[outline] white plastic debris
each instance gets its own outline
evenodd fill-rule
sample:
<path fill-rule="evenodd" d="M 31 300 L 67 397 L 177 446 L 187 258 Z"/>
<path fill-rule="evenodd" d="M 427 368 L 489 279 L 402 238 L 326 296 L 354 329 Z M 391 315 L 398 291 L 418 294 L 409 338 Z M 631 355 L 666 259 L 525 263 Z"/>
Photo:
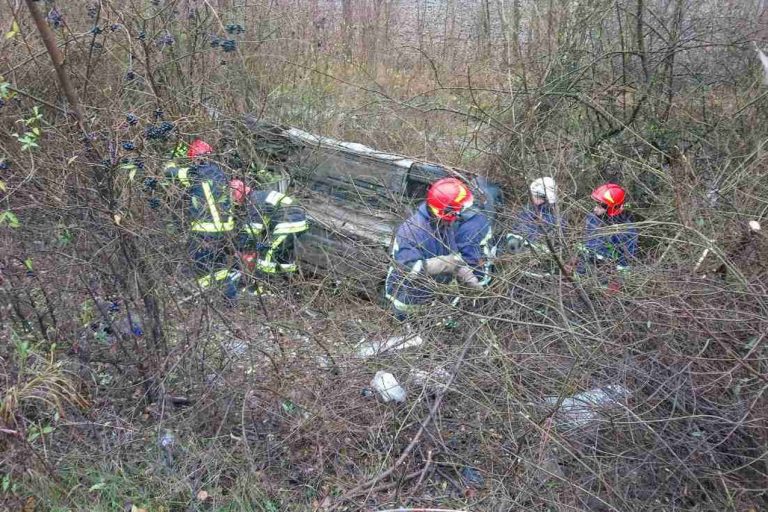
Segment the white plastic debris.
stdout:
<path fill-rule="evenodd" d="M 751 231 L 757 232 L 761 230 L 761 226 L 759 222 L 754 220 L 750 220 L 748 224 Z"/>
<path fill-rule="evenodd" d="M 763 68 L 764 74 L 764 79 L 766 84 L 768 85 L 768 58 L 763 51 L 759 49 L 755 42 L 755 49 L 757 52 L 758 56 Z"/>
<path fill-rule="evenodd" d="M 357 353 L 359 357 L 366 358 L 381 354 L 391 350 L 400 350 L 413 347 L 418 346 L 424 343 L 423 338 L 419 335 L 414 333 L 410 333 L 403 336 L 394 336 L 382 341 L 373 341 L 367 342 L 364 338 L 358 346 Z"/>
<path fill-rule="evenodd" d="M 584 426 L 598 419 L 600 415 L 600 410 L 608 409 L 619 405 L 619 401 L 629 397 L 631 393 L 621 385 L 609 385 L 602 388 L 595 388 L 563 399 L 561 404 L 555 416 L 560 422 L 573 427 L 579 427 Z M 547 397 L 544 402 L 555 405 L 559 401 L 558 397 Z"/>
<path fill-rule="evenodd" d="M 400 403 L 406 401 L 406 392 L 400 385 L 394 376 L 390 373 L 383 371 L 378 371 L 370 383 L 371 387 L 377 392 L 381 399 L 385 402 L 395 401 Z"/>
<path fill-rule="evenodd" d="M 409 374 L 409 381 L 413 386 L 426 389 L 432 392 L 443 392 L 447 390 L 451 376 L 449 372 L 443 368 L 438 368 L 430 372 L 418 369 L 412 369 Z"/>

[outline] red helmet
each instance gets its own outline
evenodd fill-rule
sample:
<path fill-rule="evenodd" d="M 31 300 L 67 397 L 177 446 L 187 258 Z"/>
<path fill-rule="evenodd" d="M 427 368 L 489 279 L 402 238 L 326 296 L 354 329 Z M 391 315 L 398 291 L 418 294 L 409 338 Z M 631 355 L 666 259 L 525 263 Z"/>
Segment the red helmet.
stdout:
<path fill-rule="evenodd" d="M 197 157 L 209 154 L 213 152 L 213 148 L 209 144 L 204 141 L 200 139 L 195 139 L 190 145 L 187 152 L 187 156 L 191 158 Z"/>
<path fill-rule="evenodd" d="M 607 207 L 607 215 L 612 217 L 620 214 L 623 210 L 626 194 L 625 190 L 618 185 L 612 183 L 608 183 L 600 186 L 593 190 L 591 197 L 596 201 Z"/>
<path fill-rule="evenodd" d="M 473 195 L 469 188 L 461 181 L 455 178 L 442 178 L 431 185 L 427 192 L 427 204 L 428 208 L 433 215 L 439 219 L 449 222 L 456 220 L 462 211 L 472 206 L 473 202 Z"/>
<path fill-rule="evenodd" d="M 239 205 L 243 204 L 247 195 L 251 192 L 251 188 L 247 186 L 242 180 L 236 179 L 232 179 L 229 184 L 231 191 L 231 195 L 232 199 L 235 203 Z"/>

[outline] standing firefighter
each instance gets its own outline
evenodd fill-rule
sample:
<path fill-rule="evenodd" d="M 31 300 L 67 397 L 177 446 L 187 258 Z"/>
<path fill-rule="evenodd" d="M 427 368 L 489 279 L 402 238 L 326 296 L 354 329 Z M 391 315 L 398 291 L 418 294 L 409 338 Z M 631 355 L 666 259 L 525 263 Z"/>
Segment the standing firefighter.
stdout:
<path fill-rule="evenodd" d="M 236 297 L 240 273 L 228 265 L 227 248 L 235 226 L 232 210 L 228 181 L 221 167 L 206 157 L 213 153 L 212 146 L 197 138 L 191 143 L 186 152 L 187 162 L 181 163 L 183 153 L 177 149 L 174 154 L 175 159 L 167 163 L 164 170 L 167 178 L 177 182 L 186 189 L 188 201 L 188 249 L 195 266 L 198 285 L 204 289 L 217 285 L 223 285 L 225 295 L 229 300 Z"/>
<path fill-rule="evenodd" d="M 616 266 L 619 271 L 627 270 L 638 251 L 638 235 L 636 229 L 632 226 L 633 220 L 630 214 L 624 211 L 626 196 L 625 190 L 617 184 L 607 183 L 594 189 L 591 196 L 597 203 L 591 213 L 587 216 L 585 224 L 585 240 L 583 250 L 583 259 L 586 264 L 600 264 L 609 263 Z"/>
<path fill-rule="evenodd" d="M 474 289 L 481 289 L 490 279 L 491 251 L 489 246 L 492 236 L 492 229 L 487 217 L 473 208 L 473 194 L 463 182 L 455 178 L 443 178 L 433 183 L 428 190 L 426 201 L 419 206 L 416 212 L 398 228 L 391 253 L 395 264 L 390 268 L 386 282 L 386 296 L 392 304 L 398 319 L 402 320 L 432 300 L 435 282 L 448 283 L 455 277 L 463 284 Z"/>
<path fill-rule="evenodd" d="M 238 243 L 241 258 L 245 269 L 255 272 L 256 276 L 263 278 L 279 275 L 285 276 L 294 274 L 297 270 L 295 251 L 295 241 L 297 236 L 307 231 L 309 227 L 304 210 L 290 197 L 281 192 L 273 190 L 252 190 L 240 180 L 233 180 L 230 184 L 235 202 L 244 207 L 244 214 L 240 220 Z M 254 292 L 261 292 L 261 287 L 254 287 Z"/>

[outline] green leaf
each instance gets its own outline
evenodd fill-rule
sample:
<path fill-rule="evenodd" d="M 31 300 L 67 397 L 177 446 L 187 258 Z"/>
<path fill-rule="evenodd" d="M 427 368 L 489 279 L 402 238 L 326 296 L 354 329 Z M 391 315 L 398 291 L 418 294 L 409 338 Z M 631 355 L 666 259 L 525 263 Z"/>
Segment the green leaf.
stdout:
<path fill-rule="evenodd" d="M 11 30 L 5 34 L 5 38 L 7 39 L 11 39 L 15 37 L 20 33 L 20 29 L 18 24 L 14 19 L 11 26 Z"/>
<path fill-rule="evenodd" d="M 2 490 L 4 493 L 7 492 L 10 486 L 10 475 L 6 473 L 3 477 L 2 482 Z"/>
<path fill-rule="evenodd" d="M 42 429 L 42 433 L 44 434 L 48 434 L 52 433 L 54 429 L 49 424 Z"/>
<path fill-rule="evenodd" d="M 0 180 L 0 191 L 5 192 L 7 191 L 7 189 L 6 185 L 4 181 Z"/>
<path fill-rule="evenodd" d="M 0 213 L 0 226 L 7 223 L 10 228 L 17 228 L 21 226 L 15 214 L 10 211 L 7 211 Z"/>
<path fill-rule="evenodd" d="M 296 409 L 295 405 L 292 401 L 288 400 L 284 400 L 281 405 L 284 411 L 289 414 L 293 413 Z"/>
<path fill-rule="evenodd" d="M 10 227 L 15 229 L 16 228 L 20 227 L 20 224 L 16 215 L 10 211 L 5 211 L 4 214 L 6 221 Z"/>
<path fill-rule="evenodd" d="M 40 432 L 37 430 L 35 430 L 30 432 L 27 438 L 27 441 L 31 443 L 32 442 L 37 439 L 40 435 Z"/>
<path fill-rule="evenodd" d="M 33 271 L 33 262 L 32 258 L 27 258 L 24 260 L 24 264 L 28 271 Z"/>

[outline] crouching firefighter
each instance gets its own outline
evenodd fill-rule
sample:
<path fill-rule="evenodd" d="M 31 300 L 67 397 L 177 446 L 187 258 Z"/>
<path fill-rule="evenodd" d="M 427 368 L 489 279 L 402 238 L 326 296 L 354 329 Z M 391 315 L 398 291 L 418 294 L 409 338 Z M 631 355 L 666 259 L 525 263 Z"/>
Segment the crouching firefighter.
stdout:
<path fill-rule="evenodd" d="M 631 214 L 625 211 L 626 192 L 620 185 L 608 183 L 593 189 L 591 196 L 596 203 L 592 211 L 585 219 L 584 242 L 579 248 L 581 253 L 577 269 L 580 275 L 599 268 L 603 278 L 613 275 L 619 278 L 627 276 L 631 265 L 637 256 L 638 250 L 638 233 L 633 224 L 634 220 Z M 608 277 L 607 288 L 609 292 L 617 292 L 621 287 L 621 279 Z"/>
<path fill-rule="evenodd" d="M 292 198 L 281 192 L 273 190 L 252 190 L 240 180 L 231 180 L 230 186 L 235 203 L 243 208 L 243 214 L 239 220 L 238 247 L 243 268 L 262 281 L 274 276 L 289 276 L 296 273 L 298 269 L 296 261 L 296 238 L 309 229 L 305 211 Z M 261 286 L 254 286 L 248 289 L 253 293 L 263 293 Z"/>
<path fill-rule="evenodd" d="M 552 177 L 542 177 L 531 182 L 529 186 L 530 202 L 515 215 L 513 224 L 510 231 L 506 236 L 506 252 L 511 253 L 531 252 L 536 258 L 535 271 L 523 270 L 523 276 L 539 278 L 552 275 L 556 267 L 550 257 L 550 243 L 553 247 L 562 239 L 566 227 L 566 223 L 557 206 L 558 198 L 558 188 Z"/>
<path fill-rule="evenodd" d="M 481 289 L 490 281 L 492 229 L 488 217 L 473 208 L 473 194 L 466 184 L 455 178 L 443 178 L 433 183 L 428 190 L 426 200 L 418 208 L 416 212 L 397 229 L 392 251 L 393 263 L 387 276 L 385 288 L 386 297 L 391 303 L 397 318 L 402 321 L 432 301 L 434 297 L 434 287 L 436 283 L 448 283 L 455 277 L 459 283 L 474 289 Z"/>
<path fill-rule="evenodd" d="M 240 273 L 228 263 L 228 248 L 232 242 L 235 226 L 227 178 L 220 166 L 209 159 L 214 150 L 210 145 L 197 138 L 186 149 L 186 159 L 184 159 L 184 148 L 180 146 L 174 151 L 174 159 L 166 163 L 164 169 L 166 178 L 177 182 L 186 189 L 186 196 L 188 219 L 188 250 L 195 267 L 197 284 L 204 290 L 215 286 L 222 286 L 225 296 L 232 301 L 236 298 Z"/>

